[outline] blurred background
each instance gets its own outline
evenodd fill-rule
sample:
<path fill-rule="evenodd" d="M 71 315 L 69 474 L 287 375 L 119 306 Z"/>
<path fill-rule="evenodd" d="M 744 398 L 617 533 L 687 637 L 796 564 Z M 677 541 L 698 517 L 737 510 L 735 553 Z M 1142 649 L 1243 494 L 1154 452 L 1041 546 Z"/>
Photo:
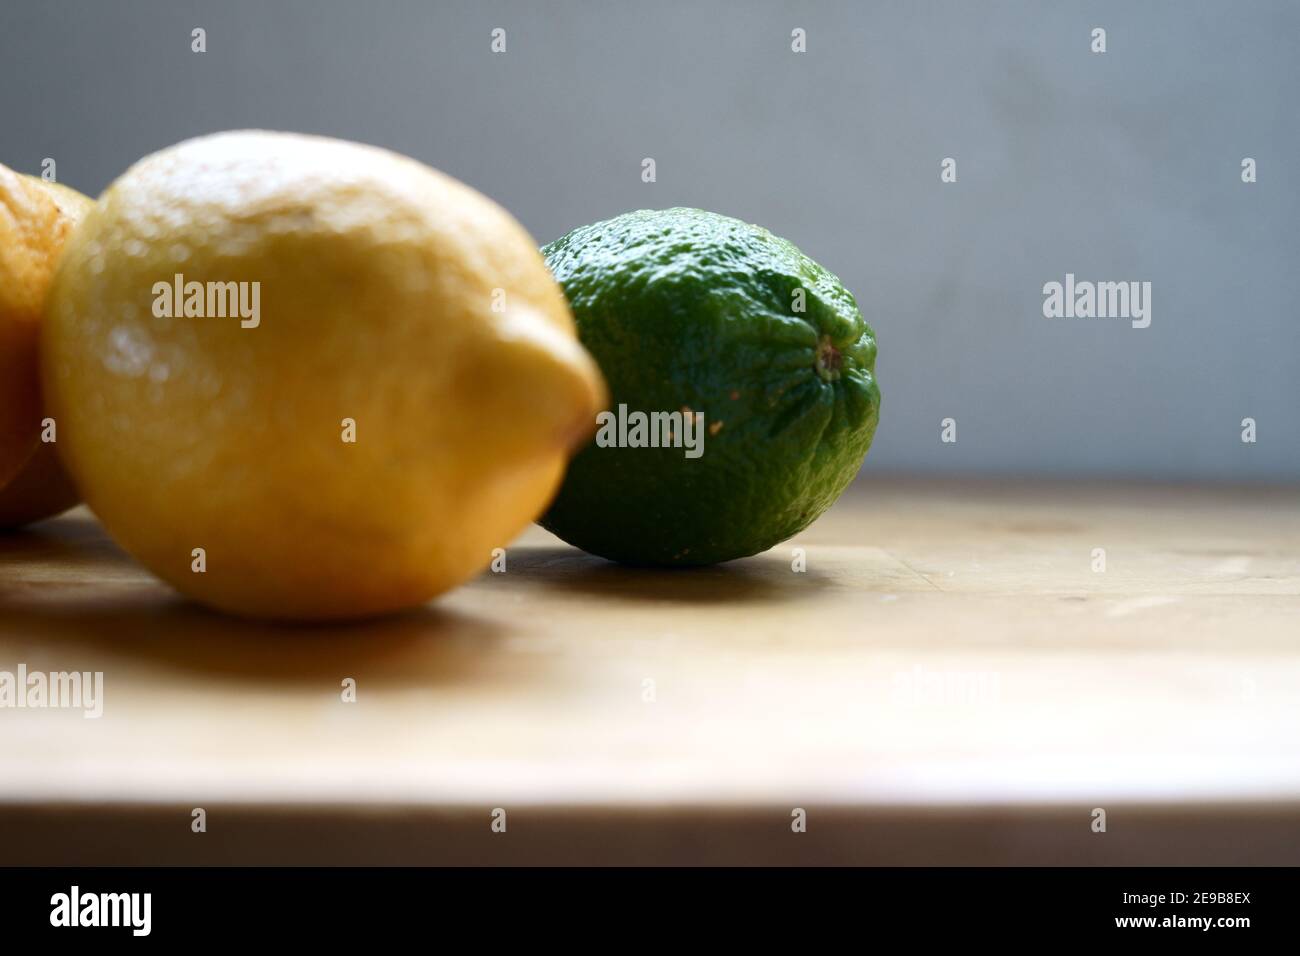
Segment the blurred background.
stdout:
<path fill-rule="evenodd" d="M 61 0 L 0 6 L 0 163 L 34 174 L 52 157 L 61 181 L 94 195 L 139 157 L 186 137 L 229 128 L 260 127 L 326 134 L 391 147 L 461 178 L 507 206 L 542 243 L 581 224 L 640 207 L 699 206 L 759 223 L 791 240 L 846 281 L 879 336 L 882 424 L 866 466 L 872 472 L 1300 481 L 1300 192 L 1296 162 L 1300 154 L 1300 4 L 1289 2 L 1000 3 L 666 2 L 655 3 L 281 0 L 222 2 Z M 1124 319 L 1044 319 L 1042 286 L 1069 273 L 1090 281 L 1151 281 L 1151 327 L 1136 330 Z M 940 443 L 940 421 L 957 420 L 957 442 Z M 940 161 L 955 159 L 957 182 L 940 182 Z M 1258 182 L 1242 183 L 1242 158 L 1256 160 Z M 1257 442 L 1241 442 L 1241 420 L 1256 419 Z M 791 52 L 792 29 L 806 30 L 806 53 Z M 1106 53 L 1090 51 L 1095 27 L 1106 29 Z M 493 29 L 505 29 L 506 52 L 490 52 Z M 206 53 L 191 51 L 193 29 L 206 31 Z M 644 158 L 656 160 L 656 182 L 641 181 Z"/>

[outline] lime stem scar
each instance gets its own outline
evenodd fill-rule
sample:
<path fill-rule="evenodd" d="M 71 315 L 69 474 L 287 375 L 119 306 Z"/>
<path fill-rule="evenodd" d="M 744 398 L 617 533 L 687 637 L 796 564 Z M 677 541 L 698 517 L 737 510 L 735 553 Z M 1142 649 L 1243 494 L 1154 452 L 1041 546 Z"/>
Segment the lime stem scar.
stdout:
<path fill-rule="evenodd" d="M 843 357 L 841 353 L 832 343 L 828 336 L 823 336 L 818 345 L 814 365 L 818 374 L 823 380 L 830 381 L 838 378 L 843 364 Z"/>

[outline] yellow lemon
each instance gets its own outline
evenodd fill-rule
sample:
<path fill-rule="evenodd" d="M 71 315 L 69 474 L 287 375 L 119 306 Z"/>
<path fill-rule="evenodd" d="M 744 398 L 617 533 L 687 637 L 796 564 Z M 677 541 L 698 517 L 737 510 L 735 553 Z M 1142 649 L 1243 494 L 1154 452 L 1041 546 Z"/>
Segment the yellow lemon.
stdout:
<path fill-rule="evenodd" d="M 61 465 L 54 442 L 37 443 L 35 451 L 8 484 L 0 488 L 0 530 L 16 528 L 57 514 L 73 506 L 79 500 L 77 491 Z M 23 177 L 28 185 L 45 192 L 58 208 L 60 213 L 55 229 L 58 248 L 50 250 L 52 255 L 58 255 L 70 230 L 67 226 L 74 226 L 94 204 L 93 200 L 70 188 L 34 177 Z M 29 439 L 36 435 L 38 424 L 33 420 L 27 429 Z M 39 293 L 43 299 L 48 290 L 48 280 L 53 278 L 51 269 L 46 275 L 46 288 Z M 31 368 L 36 367 L 34 354 Z"/>
<path fill-rule="evenodd" d="M 74 235 L 56 276 L 44 329 L 43 375 L 64 461 L 87 501 L 119 543 L 175 588 L 218 608 L 249 615 L 306 620 L 363 616 L 416 605 L 474 575 L 545 507 L 559 484 L 568 453 L 591 433 L 605 390 L 598 369 L 577 341 L 569 308 L 529 235 L 509 214 L 474 190 L 415 161 L 374 147 L 300 135 L 243 130 L 190 140 L 143 159 L 111 185 Z"/>
<path fill-rule="evenodd" d="M 37 446 L 41 419 L 37 348 L 42 309 L 58 259 L 81 211 L 78 194 L 61 188 L 48 188 L 41 181 L 0 166 L 0 489 L 16 476 Z"/>

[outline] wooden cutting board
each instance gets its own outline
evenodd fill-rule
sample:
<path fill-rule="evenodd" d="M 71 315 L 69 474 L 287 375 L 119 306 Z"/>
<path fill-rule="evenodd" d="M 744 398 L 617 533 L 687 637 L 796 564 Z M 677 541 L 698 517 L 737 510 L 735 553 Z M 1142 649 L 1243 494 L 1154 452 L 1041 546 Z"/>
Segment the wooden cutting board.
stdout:
<path fill-rule="evenodd" d="M 0 864 L 139 862 L 1162 863 L 1300 863 L 1300 490 L 864 479 L 806 534 L 761 556 L 710 569 L 664 572 L 626 569 L 583 554 L 533 528 L 509 549 L 505 574 L 489 573 L 417 613 L 353 626 L 283 627 L 229 619 L 186 603 L 121 553 L 84 509 L 0 541 L 0 670 L 104 672 L 103 717 L 88 720 L 77 710 L 0 709 Z M 341 700 L 345 678 L 356 681 L 356 702 Z M 207 832 L 191 825 L 201 807 Z"/>

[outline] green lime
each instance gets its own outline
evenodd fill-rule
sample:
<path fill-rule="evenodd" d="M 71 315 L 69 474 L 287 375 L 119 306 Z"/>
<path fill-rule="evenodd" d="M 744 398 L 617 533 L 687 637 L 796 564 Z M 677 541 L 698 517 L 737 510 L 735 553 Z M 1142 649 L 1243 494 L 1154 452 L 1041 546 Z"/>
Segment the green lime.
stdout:
<path fill-rule="evenodd" d="M 707 211 L 678 208 L 632 212 L 575 230 L 541 250 L 572 306 L 581 341 L 597 360 L 611 389 L 610 409 L 599 416 L 597 437 L 572 460 L 561 490 L 540 524 L 566 541 L 596 555 L 632 564 L 701 566 L 761 552 L 805 529 L 833 503 L 857 474 L 878 423 L 879 391 L 874 376 L 875 338 L 852 297 L 838 279 L 788 242 L 757 226 Z"/>

